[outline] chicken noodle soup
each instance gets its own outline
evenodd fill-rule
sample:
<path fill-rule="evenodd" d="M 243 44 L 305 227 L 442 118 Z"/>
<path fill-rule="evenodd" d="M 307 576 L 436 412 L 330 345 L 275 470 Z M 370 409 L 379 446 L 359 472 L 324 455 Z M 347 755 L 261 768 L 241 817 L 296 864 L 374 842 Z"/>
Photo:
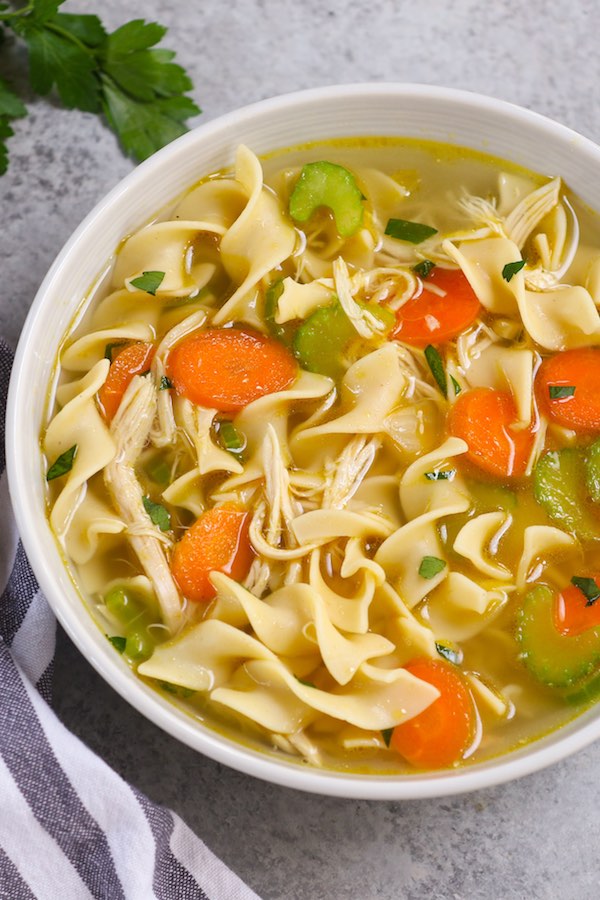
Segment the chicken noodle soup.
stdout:
<path fill-rule="evenodd" d="M 216 173 L 198 183 L 161 219 L 124 238 L 109 277 L 60 351 L 60 378 L 43 444 L 48 467 L 49 519 L 75 577 L 110 642 L 139 676 L 205 723 L 247 743 L 319 766 L 385 773 L 442 768 L 491 757 L 558 727 L 595 698 L 600 682 L 600 320 L 600 231 L 593 217 L 556 177 L 533 175 L 473 152 L 395 139 L 369 139 L 317 145 L 274 155 L 262 165 L 248 147 L 238 147 L 233 172 Z"/>

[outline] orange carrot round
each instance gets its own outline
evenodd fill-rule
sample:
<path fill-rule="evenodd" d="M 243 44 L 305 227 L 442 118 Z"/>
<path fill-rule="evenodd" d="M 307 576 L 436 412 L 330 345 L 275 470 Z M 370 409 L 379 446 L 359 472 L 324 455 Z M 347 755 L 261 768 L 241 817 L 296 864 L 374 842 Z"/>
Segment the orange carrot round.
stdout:
<path fill-rule="evenodd" d="M 441 695 L 421 713 L 404 723 L 395 727 L 389 745 L 415 767 L 432 769 L 448 767 L 460 761 L 473 741 L 475 736 L 476 716 L 473 700 L 463 677 L 450 663 L 421 657 L 404 666 L 410 673 L 436 687 Z"/>
<path fill-rule="evenodd" d="M 425 278 L 425 284 L 430 284 L 444 291 L 446 295 L 440 296 L 423 287 L 397 311 L 397 323 L 391 334 L 392 338 L 417 347 L 443 343 L 457 336 L 473 323 L 481 311 L 480 303 L 463 273 L 459 270 L 450 270 L 437 267 Z"/>
<path fill-rule="evenodd" d="M 593 627 L 600 625 L 600 599 L 588 605 L 588 599 L 580 589 L 574 585 L 570 585 L 562 591 L 557 593 L 554 600 L 554 623 L 557 630 L 560 634 L 568 636 L 576 636 Z M 600 575 L 592 578 L 600 590 Z"/>
<path fill-rule="evenodd" d="M 171 559 L 171 571 L 184 596 L 195 602 L 204 602 L 213 598 L 216 592 L 208 577 L 212 571 L 220 571 L 238 581 L 243 580 L 249 571 L 253 558 L 253 553 L 249 538 L 250 514 L 232 503 L 205 511 L 185 533 L 183 537 L 174 547 Z"/>
<path fill-rule="evenodd" d="M 498 477 L 523 477 L 534 442 L 534 426 L 524 429 L 516 430 L 510 427 L 518 420 L 517 410 L 511 393 L 487 388 L 477 388 L 459 395 L 449 414 L 448 429 L 450 434 L 467 442 L 469 448 L 465 455 L 467 460 L 489 474 Z"/>
<path fill-rule="evenodd" d="M 237 412 L 251 402 L 265 395 L 284 389 L 293 381 L 297 373 L 297 363 L 292 355 L 283 344 L 258 332 L 233 328 L 209 329 L 179 343 L 170 354 L 168 362 L 168 374 L 177 392 L 197 404 L 227 412 Z"/>
<path fill-rule="evenodd" d="M 155 350 L 152 344 L 137 342 L 125 346 L 117 352 L 111 363 L 106 380 L 98 392 L 98 399 L 107 420 L 111 421 L 118 409 L 125 392 L 135 375 L 143 374 L 149 370 Z"/>
<path fill-rule="evenodd" d="M 540 408 L 555 422 L 567 428 L 587 433 L 600 431 L 600 348 L 584 347 L 557 353 L 543 361 L 538 372 L 536 383 L 536 392 Z"/>

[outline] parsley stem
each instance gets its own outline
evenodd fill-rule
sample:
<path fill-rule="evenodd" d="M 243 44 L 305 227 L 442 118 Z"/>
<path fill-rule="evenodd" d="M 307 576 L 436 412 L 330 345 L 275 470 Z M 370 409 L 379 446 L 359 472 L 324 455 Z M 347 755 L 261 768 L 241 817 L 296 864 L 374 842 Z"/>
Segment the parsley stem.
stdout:
<path fill-rule="evenodd" d="M 0 12 L 0 21 L 4 21 L 11 18 L 21 17 L 26 15 L 33 10 L 35 4 L 32 0 L 25 6 L 20 9 L 12 11 L 6 12 Z"/>
<path fill-rule="evenodd" d="M 81 51 L 94 58 L 96 55 L 93 50 L 88 47 L 74 35 L 53 22 L 50 21 L 45 23 L 45 28 L 77 46 Z"/>

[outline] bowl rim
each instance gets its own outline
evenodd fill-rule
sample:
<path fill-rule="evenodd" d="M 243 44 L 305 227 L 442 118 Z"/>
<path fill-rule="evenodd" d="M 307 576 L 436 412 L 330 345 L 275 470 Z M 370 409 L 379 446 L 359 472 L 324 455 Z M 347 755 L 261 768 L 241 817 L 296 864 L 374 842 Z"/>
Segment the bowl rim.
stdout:
<path fill-rule="evenodd" d="M 370 98 L 378 95 L 400 99 L 412 97 L 457 103 L 472 110 L 496 114 L 545 132 L 548 136 L 577 143 L 577 150 L 600 164 L 600 146 L 559 122 L 511 103 L 469 91 L 424 84 L 381 82 L 326 86 L 279 95 L 244 106 L 201 124 L 162 149 L 122 178 L 89 212 L 62 248 L 39 287 L 27 317 L 17 347 L 8 391 L 5 444 L 8 484 L 18 531 L 36 578 L 57 619 L 76 646 L 107 683 L 143 715 L 168 734 L 210 758 L 246 774 L 283 786 L 320 794 L 347 798 L 380 800 L 425 799 L 464 793 L 501 784 L 540 770 L 586 747 L 600 736 L 600 714 L 564 734 L 571 722 L 553 733 L 554 738 L 545 744 L 545 737 L 531 742 L 527 747 L 506 753 L 499 757 L 454 770 L 402 776 L 370 775 L 310 768 L 280 760 L 229 739 L 176 711 L 176 707 L 141 682 L 115 653 L 107 641 L 100 645 L 89 623 L 96 624 L 83 599 L 77 612 L 69 611 L 56 577 L 45 564 L 41 533 L 51 531 L 46 519 L 35 524 L 39 514 L 24 468 L 25 452 L 32 449 L 21 445 L 20 400 L 31 388 L 26 376 L 29 348 L 45 310 L 45 295 L 68 265 L 72 252 L 100 216 L 132 188 L 161 170 L 171 155 L 234 124 L 241 127 L 259 113 L 277 113 L 293 107 L 309 106 L 321 100 Z"/>

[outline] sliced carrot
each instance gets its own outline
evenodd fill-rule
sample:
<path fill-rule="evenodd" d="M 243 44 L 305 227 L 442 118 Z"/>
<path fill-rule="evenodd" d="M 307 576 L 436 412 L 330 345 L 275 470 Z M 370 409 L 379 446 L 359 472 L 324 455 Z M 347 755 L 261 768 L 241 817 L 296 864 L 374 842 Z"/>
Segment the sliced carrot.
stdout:
<path fill-rule="evenodd" d="M 168 374 L 177 392 L 197 404 L 227 412 L 236 412 L 260 397 L 284 389 L 293 381 L 297 373 L 297 363 L 288 349 L 278 341 L 255 331 L 226 328 L 222 329 L 209 329 L 183 341 L 174 348 L 168 359 Z"/>
<path fill-rule="evenodd" d="M 588 605 L 588 599 L 580 589 L 574 585 L 570 585 L 562 591 L 556 594 L 554 601 L 554 625 L 561 635 L 572 636 L 579 635 L 590 628 L 600 625 L 600 599 Z M 592 579 L 600 590 L 600 575 Z"/>
<path fill-rule="evenodd" d="M 243 580 L 249 571 L 253 558 L 249 535 L 250 514 L 234 504 L 225 505 L 205 511 L 185 533 L 183 537 L 174 547 L 171 559 L 171 571 L 184 596 L 195 602 L 204 602 L 213 598 L 216 592 L 209 578 L 210 572 L 217 571 L 227 574 L 237 581 Z"/>
<path fill-rule="evenodd" d="M 445 292 L 444 297 L 420 286 L 418 292 L 397 311 L 397 323 L 391 335 L 392 338 L 417 347 L 443 343 L 457 336 L 473 323 L 481 311 L 481 306 L 467 279 L 460 270 L 450 270 L 437 267 L 424 279 L 426 285 L 431 285 Z"/>
<path fill-rule="evenodd" d="M 415 767 L 431 769 L 448 767 L 460 761 L 474 740 L 476 720 L 475 707 L 469 690 L 463 677 L 450 663 L 421 657 L 404 666 L 410 673 L 436 687 L 441 695 L 421 713 L 404 723 L 395 727 L 389 745 Z"/>
<path fill-rule="evenodd" d="M 567 428 L 582 432 L 600 432 L 600 348 L 584 347 L 558 353 L 546 359 L 540 367 L 536 380 L 536 392 L 540 408 L 555 422 Z M 564 389 L 574 388 L 573 392 Z"/>
<path fill-rule="evenodd" d="M 467 460 L 492 476 L 520 478 L 524 475 L 533 446 L 535 426 L 518 430 L 511 427 L 519 419 L 515 403 L 510 393 L 489 388 L 477 388 L 460 394 L 453 406 L 448 417 L 448 433 L 467 442 L 469 448 L 465 456 Z"/>
<path fill-rule="evenodd" d="M 152 344 L 137 342 L 125 346 L 117 352 L 111 363 L 106 380 L 98 392 L 98 398 L 106 419 L 111 421 L 118 409 L 124 394 L 135 375 L 143 374 L 149 370 L 155 350 Z"/>

